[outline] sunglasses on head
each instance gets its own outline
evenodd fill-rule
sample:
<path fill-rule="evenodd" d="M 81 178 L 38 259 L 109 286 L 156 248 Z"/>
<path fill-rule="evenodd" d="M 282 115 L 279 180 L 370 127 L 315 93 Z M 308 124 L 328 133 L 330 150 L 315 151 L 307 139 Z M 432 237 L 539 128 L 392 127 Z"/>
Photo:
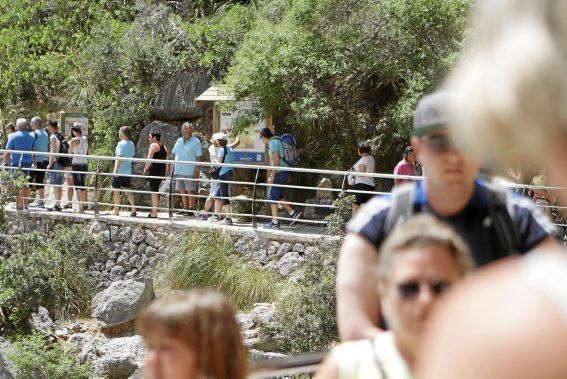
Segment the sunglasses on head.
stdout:
<path fill-rule="evenodd" d="M 415 298 L 419 294 L 422 289 L 422 284 L 428 285 L 430 290 L 433 295 L 438 296 L 444 292 L 450 287 L 451 283 L 447 281 L 443 280 L 432 280 L 427 282 L 409 281 L 398 284 L 398 292 L 401 299 L 408 300 Z"/>
<path fill-rule="evenodd" d="M 442 153 L 446 152 L 450 150 L 454 147 L 452 140 L 446 135 L 439 134 L 435 135 L 426 135 L 421 137 L 421 140 L 425 141 L 426 145 L 433 151 L 437 153 Z"/>

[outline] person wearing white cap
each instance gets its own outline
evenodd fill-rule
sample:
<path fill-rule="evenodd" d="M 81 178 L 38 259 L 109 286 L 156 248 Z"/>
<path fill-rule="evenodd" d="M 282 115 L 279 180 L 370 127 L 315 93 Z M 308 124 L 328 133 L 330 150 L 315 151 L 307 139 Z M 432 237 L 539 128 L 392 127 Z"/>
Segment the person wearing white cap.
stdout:
<path fill-rule="evenodd" d="M 201 215 L 201 220 L 206 221 L 210 216 L 208 213 L 215 203 L 214 196 L 217 190 L 218 186 L 218 179 L 214 179 L 210 178 L 210 186 L 209 195 L 206 200 L 203 213 Z M 224 135 L 224 133 L 214 133 L 210 141 L 212 143 L 208 149 L 211 163 L 217 163 L 218 153 L 220 149 L 220 146 L 218 142 L 220 135 Z M 240 143 L 239 137 L 236 137 L 234 142 L 228 145 L 228 146 L 232 148 L 236 148 Z"/>
<path fill-rule="evenodd" d="M 219 181 L 216 190 L 213 195 L 215 199 L 215 211 L 216 215 L 212 216 L 210 221 L 215 222 L 219 221 L 226 225 L 232 225 L 232 220 L 230 216 L 231 211 L 230 206 L 230 183 L 233 179 L 234 173 L 234 167 L 221 166 L 218 174 L 219 176 Z M 219 147 L 216 163 L 220 165 L 233 163 L 235 159 L 232 146 L 228 146 L 228 139 L 226 134 L 222 133 L 218 133 L 216 138 Z M 228 215 L 221 221 L 221 218 L 217 215 L 221 214 L 224 206 L 227 206 Z"/>

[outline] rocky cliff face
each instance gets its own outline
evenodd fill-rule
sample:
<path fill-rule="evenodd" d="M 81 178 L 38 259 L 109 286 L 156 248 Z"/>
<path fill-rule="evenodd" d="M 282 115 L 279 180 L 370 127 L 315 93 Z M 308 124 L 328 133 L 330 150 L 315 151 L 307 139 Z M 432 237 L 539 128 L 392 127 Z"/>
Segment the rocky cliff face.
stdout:
<path fill-rule="evenodd" d="M 210 86 L 210 77 L 206 74 L 182 72 L 177 75 L 166 84 L 154 102 L 152 113 L 152 118 L 164 121 L 171 121 L 200 118 L 205 113 L 205 109 L 194 101 L 194 100 Z"/>

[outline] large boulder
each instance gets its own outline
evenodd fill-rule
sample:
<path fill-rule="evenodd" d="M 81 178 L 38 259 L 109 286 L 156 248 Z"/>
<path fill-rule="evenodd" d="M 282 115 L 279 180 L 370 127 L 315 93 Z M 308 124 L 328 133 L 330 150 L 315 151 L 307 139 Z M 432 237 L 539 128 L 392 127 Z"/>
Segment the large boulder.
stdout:
<path fill-rule="evenodd" d="M 166 83 L 158 95 L 153 105 L 152 118 L 165 121 L 178 121 L 197 118 L 203 116 L 204 110 L 202 106 L 196 103 L 195 99 L 209 88 L 211 79 L 208 75 L 200 73 L 193 73 L 181 72 L 176 75 Z"/>
<path fill-rule="evenodd" d="M 97 352 L 99 357 L 92 362 L 96 375 L 111 379 L 122 379 L 127 378 L 135 374 L 142 365 L 143 358 L 145 350 L 141 336 L 133 336 L 131 337 L 124 337 L 111 339 L 98 347 Z"/>
<path fill-rule="evenodd" d="M 106 289 L 96 295 L 92 301 L 92 316 L 103 322 L 103 327 L 109 327 L 125 323 L 135 319 L 144 308 L 151 302 L 154 297 L 153 284 L 152 280 L 147 278 L 140 278 L 114 282 Z"/>

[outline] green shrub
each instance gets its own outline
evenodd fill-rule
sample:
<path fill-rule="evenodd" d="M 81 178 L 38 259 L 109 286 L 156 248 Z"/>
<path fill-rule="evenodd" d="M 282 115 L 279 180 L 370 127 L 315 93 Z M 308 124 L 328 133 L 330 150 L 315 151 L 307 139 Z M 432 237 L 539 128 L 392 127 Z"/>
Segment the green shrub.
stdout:
<path fill-rule="evenodd" d="M 0 172 L 0 229 L 4 230 L 6 227 L 6 222 L 5 209 L 8 204 L 14 201 L 16 194 L 26 185 L 27 179 L 22 173 L 21 171 L 16 171 L 4 170 Z"/>
<path fill-rule="evenodd" d="M 244 264 L 240 258 L 233 254 L 234 246 L 225 236 L 217 232 L 190 232 L 174 241 L 169 245 L 167 254 L 168 258 L 159 271 L 158 287 L 162 290 L 183 290 L 196 287 L 214 288 L 224 293 L 233 304 L 239 309 L 246 309 L 258 302 L 269 302 L 274 299 L 279 286 L 277 281 L 273 274 Z"/>
<path fill-rule="evenodd" d="M 350 219 L 352 214 L 352 205 L 355 200 L 355 196 L 352 194 L 348 194 L 344 192 L 341 192 L 338 197 L 333 203 L 336 208 L 332 214 L 328 215 L 325 219 L 327 222 L 327 233 L 330 235 L 344 235 L 346 225 Z"/>
<path fill-rule="evenodd" d="M 19 379 L 37 378 L 42 379 L 59 379 L 68 378 L 79 379 L 92 377 L 91 367 L 84 365 L 80 365 L 77 361 L 75 348 L 70 344 L 63 342 L 51 342 L 43 335 L 39 333 L 33 334 L 19 338 L 10 348 L 8 356 L 17 371 L 16 378 Z"/>
<path fill-rule="evenodd" d="M 26 233 L 16 237 L 9 242 L 14 253 L 8 258 L 0 262 L 0 307 L 3 312 L 2 329 L 8 332 L 21 332 L 27 330 L 26 322 L 39 305 L 47 308 L 53 318 L 59 319 L 88 314 L 91 300 L 95 290 L 94 283 L 88 272 L 89 266 L 93 264 L 98 254 L 103 254 L 107 251 L 101 240 L 94 237 L 78 226 L 70 227 L 56 226 L 53 238 L 41 232 Z"/>
<path fill-rule="evenodd" d="M 304 265 L 297 284 L 282 292 L 276 304 L 275 323 L 262 325 L 260 334 L 264 342 L 274 345 L 275 351 L 287 353 L 301 353 L 327 350 L 338 341 L 338 335 L 335 316 L 336 312 L 335 278 L 336 274 L 336 262 L 338 255 L 338 246 L 333 248 L 325 247 L 320 247 L 320 253 L 307 259 Z"/>

